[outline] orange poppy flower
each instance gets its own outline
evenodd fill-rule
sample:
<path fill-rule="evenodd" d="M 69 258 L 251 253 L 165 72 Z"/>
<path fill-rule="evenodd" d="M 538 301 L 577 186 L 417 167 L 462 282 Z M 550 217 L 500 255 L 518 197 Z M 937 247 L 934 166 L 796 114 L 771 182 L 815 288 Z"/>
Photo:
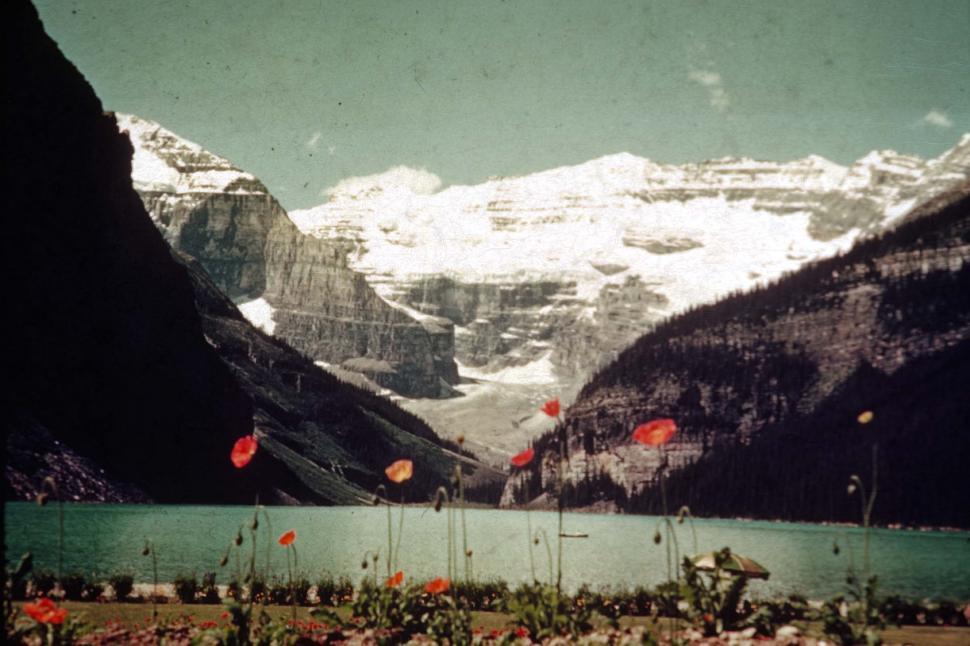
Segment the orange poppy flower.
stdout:
<path fill-rule="evenodd" d="M 639 425 L 635 430 L 633 434 L 633 439 L 639 443 L 651 446 L 660 446 L 666 444 L 673 437 L 676 432 L 677 428 L 674 420 L 667 418 L 653 420 L 644 424 Z"/>
<path fill-rule="evenodd" d="M 550 417 L 558 417 L 560 410 L 560 403 L 558 398 L 554 398 L 549 400 L 544 403 L 540 410 L 544 413 Z"/>
<path fill-rule="evenodd" d="M 39 623 L 61 625 L 69 614 L 67 610 L 62 608 L 58 608 L 54 602 L 47 598 L 41 598 L 35 603 L 25 603 L 22 610 Z"/>
<path fill-rule="evenodd" d="M 386 580 L 386 588 L 395 588 L 399 586 L 403 582 L 404 578 L 403 571 L 398 571 L 391 577 Z"/>
<path fill-rule="evenodd" d="M 238 468 L 245 467 L 251 460 L 257 449 L 258 444 L 255 436 L 249 435 L 240 438 L 236 441 L 232 449 L 230 457 L 233 464 Z"/>
<path fill-rule="evenodd" d="M 295 540 L 296 534 L 295 530 L 289 530 L 280 536 L 278 540 L 279 544 L 283 546 L 288 546 L 292 544 Z"/>
<path fill-rule="evenodd" d="M 425 585 L 424 591 L 431 594 L 440 594 L 448 591 L 450 587 L 450 579 L 438 577 Z"/>
<path fill-rule="evenodd" d="M 530 447 L 514 456 L 510 460 L 511 464 L 516 467 L 523 467 L 530 463 L 534 457 L 534 449 Z"/>
<path fill-rule="evenodd" d="M 406 459 L 402 459 L 396 461 L 386 468 L 385 472 L 388 478 L 393 482 L 399 484 L 411 478 L 413 474 L 413 464 L 411 460 Z"/>

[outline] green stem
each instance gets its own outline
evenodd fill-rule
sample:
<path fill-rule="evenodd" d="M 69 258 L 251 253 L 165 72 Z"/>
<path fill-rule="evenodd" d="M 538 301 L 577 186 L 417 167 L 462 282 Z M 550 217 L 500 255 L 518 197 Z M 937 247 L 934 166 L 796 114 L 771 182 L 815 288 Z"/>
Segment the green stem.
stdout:
<path fill-rule="evenodd" d="M 157 556 L 153 542 L 151 545 L 151 552 L 153 568 L 153 588 L 152 603 L 153 621 L 157 620 L 157 608 L 156 601 L 158 594 L 158 589 Z"/>
<path fill-rule="evenodd" d="M 403 533 L 404 513 L 404 504 L 405 496 L 402 488 L 400 508 L 398 534 L 395 548 L 394 559 L 394 563 L 391 569 L 392 572 L 397 570 L 400 551 L 400 546 Z"/>
<path fill-rule="evenodd" d="M 59 583 L 61 582 L 63 563 L 64 541 L 64 520 L 63 501 L 58 494 L 59 527 L 59 540 L 58 563 L 58 577 Z"/>
<path fill-rule="evenodd" d="M 461 465 L 459 462 L 455 468 L 459 491 L 459 507 L 461 516 L 462 534 L 462 543 L 464 559 L 464 572 L 465 580 L 469 582 L 469 567 L 470 567 L 468 554 L 467 529 L 465 509 L 464 488 Z"/>
<path fill-rule="evenodd" d="M 547 533 L 541 526 L 536 532 L 535 537 L 537 537 L 541 534 L 547 553 L 547 559 L 549 574 L 549 581 L 551 586 L 553 579 L 553 561 L 550 543 L 549 544 Z"/>
<path fill-rule="evenodd" d="M 271 576 L 271 551 L 273 540 L 273 532 L 272 532 L 270 519 L 265 506 L 262 510 L 263 515 L 267 528 L 266 564 L 264 574 L 264 581 L 268 583 Z"/>
<path fill-rule="evenodd" d="M 561 418 L 557 415 L 557 424 L 560 428 L 559 435 L 559 459 L 557 467 L 558 491 L 558 541 L 557 570 L 556 581 L 557 595 L 561 593 L 563 549 L 563 522 L 564 500 L 564 486 L 563 463 L 565 459 L 565 427 Z"/>
<path fill-rule="evenodd" d="M 533 551 L 533 542 L 532 533 L 531 518 L 529 510 L 526 510 L 527 524 L 527 538 L 529 554 L 529 560 L 531 577 L 533 584 L 536 580 L 536 576 Z"/>

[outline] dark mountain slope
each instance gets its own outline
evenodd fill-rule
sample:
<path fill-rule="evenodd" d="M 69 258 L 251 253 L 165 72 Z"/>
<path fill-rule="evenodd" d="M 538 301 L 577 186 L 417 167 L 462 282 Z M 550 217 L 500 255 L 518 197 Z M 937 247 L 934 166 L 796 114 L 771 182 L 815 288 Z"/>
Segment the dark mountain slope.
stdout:
<path fill-rule="evenodd" d="M 6 414 L 7 425 L 27 418 L 93 461 L 111 466 L 119 478 L 135 483 L 161 500 L 235 499 L 238 495 L 225 448 L 251 427 L 251 408 L 225 368 L 203 338 L 185 272 L 170 259 L 169 250 L 148 219 L 129 181 L 132 148 L 82 77 L 44 33 L 33 8 L 24 2 L 5 3 L 4 38 L 6 76 L 4 138 L 9 191 L 4 246 L 13 329 L 7 335 L 6 369 L 15 415 Z"/>
<path fill-rule="evenodd" d="M 668 503 L 675 508 L 685 504 L 701 516 L 746 516 L 823 521 L 860 521 L 859 498 L 847 496 L 846 487 L 852 473 L 860 475 L 867 484 L 871 482 L 873 445 L 877 445 L 878 493 L 874 519 L 878 523 L 903 522 L 913 524 L 970 527 L 970 510 L 964 503 L 970 495 L 970 483 L 965 470 L 970 461 L 970 400 L 965 393 L 970 382 L 970 341 L 964 341 L 949 351 L 916 360 L 889 377 L 864 365 L 813 413 L 761 430 L 749 445 L 733 445 L 714 451 L 673 474 L 667 483 Z M 655 486 L 630 499 L 627 510 L 656 514 L 661 508 L 659 492 Z M 861 403 L 876 413 L 872 422 L 863 426 L 856 422 Z"/>
<path fill-rule="evenodd" d="M 374 488 L 385 479 L 383 470 L 395 457 L 408 457 L 417 463 L 409 489 L 412 495 L 428 498 L 435 489 L 449 479 L 457 459 L 457 447 L 441 441 L 425 423 L 386 398 L 340 381 L 284 342 L 253 327 L 219 289 L 197 261 L 181 253 L 176 258 L 188 268 L 207 339 L 230 368 L 254 407 L 254 425 L 262 446 L 282 462 L 322 501 L 341 503 L 365 502 Z M 465 470 L 478 483 L 500 483 L 504 476 L 466 458 Z"/>
<path fill-rule="evenodd" d="M 6 497 L 25 497 L 38 488 L 44 476 L 53 473 L 67 498 L 94 500 L 154 499 L 163 502 L 250 502 L 258 491 L 264 501 L 352 502 L 381 476 L 378 466 L 400 457 L 413 457 L 416 470 L 411 496 L 424 496 L 444 481 L 455 458 L 443 449 L 427 427 L 392 404 L 337 382 L 280 342 L 265 338 L 245 322 L 200 268 L 175 261 L 130 184 L 132 147 L 81 75 L 44 33 L 35 11 L 27 2 L 5 2 L 4 31 L 7 118 L 4 123 L 5 161 L 12 194 L 7 203 L 8 228 L 3 239 L 13 329 L 5 337 L 5 366 L 10 398 L 4 417 Z M 237 471 L 227 458 L 236 438 L 255 432 L 263 444 L 250 466 Z"/>
<path fill-rule="evenodd" d="M 966 409 L 934 401 L 939 412 L 909 413 L 888 406 L 880 413 L 879 402 L 918 404 L 912 396 L 929 383 L 939 384 L 933 392 L 942 394 L 967 382 L 963 344 L 970 336 L 970 189 L 967 185 L 914 212 L 909 222 L 878 238 L 865 241 L 843 256 L 816 263 L 765 288 L 690 311 L 667 322 L 637 342 L 587 384 L 565 419 L 572 449 L 571 472 L 577 490 L 588 478 L 607 478 L 607 485 L 575 498 L 574 504 L 585 504 L 597 495 L 621 499 L 654 483 L 661 452 L 630 444 L 634 426 L 655 417 L 675 417 L 681 431 L 666 449 L 673 472 L 703 459 L 690 470 L 673 476 L 684 500 L 693 500 L 708 514 L 781 516 L 796 519 L 855 518 L 856 501 L 844 501 L 844 475 L 849 469 L 868 473 L 868 458 L 854 454 L 846 439 L 859 436 L 855 415 L 871 408 L 882 423 L 898 420 L 910 423 L 903 433 L 935 439 L 919 452 L 921 465 L 902 466 L 911 449 L 897 439 L 882 447 L 886 492 L 898 487 L 899 495 L 887 494 L 881 505 L 883 521 L 969 524 L 940 493 L 970 494 L 951 457 L 965 455 L 969 430 Z M 792 433 L 816 448 L 799 451 L 780 450 Z M 799 492 L 772 482 L 765 469 L 779 478 L 792 473 Z M 634 498 L 635 508 L 652 508 L 653 493 Z M 552 434 L 538 440 L 537 449 L 549 451 L 556 445 Z M 830 477 L 840 483 L 832 497 Z M 512 482 L 506 496 L 522 483 Z M 543 474 L 548 489 L 552 472 Z"/>

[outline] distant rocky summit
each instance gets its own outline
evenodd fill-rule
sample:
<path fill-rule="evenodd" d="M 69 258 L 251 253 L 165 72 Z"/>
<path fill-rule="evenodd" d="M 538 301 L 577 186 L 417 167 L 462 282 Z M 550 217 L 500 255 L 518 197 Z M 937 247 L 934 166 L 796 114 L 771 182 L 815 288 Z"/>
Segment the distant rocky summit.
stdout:
<path fill-rule="evenodd" d="M 131 115 L 119 115 L 119 127 L 128 133 L 135 147 L 131 179 L 153 221 L 173 248 L 197 258 L 218 287 L 234 299 L 255 322 L 317 361 L 338 366 L 346 363 L 381 386 L 411 397 L 451 396 L 459 375 L 454 361 L 453 330 L 449 321 L 430 321 L 389 305 L 377 296 L 361 274 L 348 267 L 344 251 L 334 243 L 301 234 L 260 180 L 153 122 Z"/>
<path fill-rule="evenodd" d="M 389 302 L 450 321 L 456 326 L 455 354 L 462 375 L 478 382 L 458 386 L 468 396 L 463 400 L 404 402 L 443 432 L 458 427 L 470 439 L 511 454 L 522 441 L 548 427 L 536 407 L 554 393 L 570 398 L 590 374 L 668 316 L 765 283 L 810 261 L 848 250 L 857 240 L 890 228 L 916 206 L 970 178 L 970 135 L 964 135 L 953 148 L 932 161 L 888 151 L 872 152 L 846 168 L 816 156 L 783 163 L 732 158 L 678 165 L 662 164 L 624 153 L 524 176 L 496 178 L 479 185 L 438 188 L 422 175 L 395 170 L 378 176 L 348 180 L 332 188 L 325 205 L 289 213 L 302 230 L 346 248 L 348 261 Z M 490 410 L 487 416 L 469 414 L 474 408 Z"/>

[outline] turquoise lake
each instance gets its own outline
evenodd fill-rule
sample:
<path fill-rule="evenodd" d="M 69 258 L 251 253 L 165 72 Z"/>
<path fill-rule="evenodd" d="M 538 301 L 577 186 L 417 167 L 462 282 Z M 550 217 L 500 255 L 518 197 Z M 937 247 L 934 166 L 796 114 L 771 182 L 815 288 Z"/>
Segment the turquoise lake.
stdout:
<path fill-rule="evenodd" d="M 139 581 L 152 581 L 151 559 L 140 555 L 147 538 L 157 547 L 159 581 L 171 581 L 177 574 L 217 572 L 221 582 L 227 581 L 236 561 L 234 556 L 227 568 L 219 568 L 219 561 L 241 524 L 251 520 L 252 508 L 237 506 L 179 506 L 66 504 L 64 570 L 102 576 L 128 571 Z M 843 591 L 848 557 L 847 540 L 858 564 L 861 559 L 862 529 L 776 522 L 704 519 L 695 521 L 699 552 L 728 547 L 763 564 L 771 573 L 769 581 L 752 581 L 751 592 L 754 597 L 774 597 L 796 592 L 818 600 Z M 360 563 L 366 550 L 387 551 L 387 509 L 368 507 L 268 507 L 269 525 L 260 517 L 257 563 L 264 567 L 268 537 L 272 572 L 285 576 L 287 557 L 275 538 L 288 529 L 296 529 L 299 569 L 313 581 L 324 572 L 357 580 L 365 575 Z M 564 539 L 564 583 L 572 589 L 585 582 L 596 588 L 654 585 L 666 579 L 666 551 L 652 542 L 657 517 L 590 514 L 565 514 L 565 531 L 589 534 L 587 538 Z M 881 579 L 880 591 L 915 598 L 970 600 L 970 532 L 953 532 L 877 529 L 872 532 L 872 567 Z M 475 579 L 499 578 L 515 583 L 531 578 L 525 512 L 475 509 L 467 511 L 468 548 L 472 549 Z M 447 515 L 428 508 L 405 508 L 399 565 L 409 579 L 424 579 L 446 574 L 447 542 Z M 54 570 L 57 563 L 58 507 L 16 502 L 5 505 L 7 559 L 15 561 L 25 550 L 34 553 L 35 567 Z M 551 538 L 556 532 L 556 513 L 531 511 L 532 529 L 544 528 Z M 539 579 L 548 578 L 547 552 L 541 543 L 532 549 Z M 693 539 L 688 525 L 678 526 L 681 553 L 693 553 Z M 243 555 L 251 554 L 250 533 L 244 530 Z M 832 544 L 838 539 L 842 553 L 833 555 Z M 393 511 L 396 538 L 399 509 Z"/>

